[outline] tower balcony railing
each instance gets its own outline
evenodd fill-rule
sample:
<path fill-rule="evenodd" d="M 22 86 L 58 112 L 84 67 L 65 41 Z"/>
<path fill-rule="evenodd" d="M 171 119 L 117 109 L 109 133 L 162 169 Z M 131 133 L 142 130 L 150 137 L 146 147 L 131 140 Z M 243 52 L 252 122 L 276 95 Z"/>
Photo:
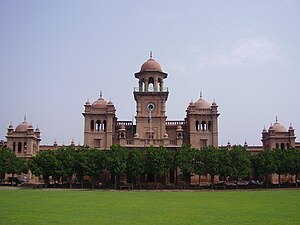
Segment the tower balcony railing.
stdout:
<path fill-rule="evenodd" d="M 153 87 L 149 87 L 147 90 L 144 88 L 134 87 L 134 92 L 168 92 L 168 87 L 165 87 L 159 88 L 155 91 Z"/>

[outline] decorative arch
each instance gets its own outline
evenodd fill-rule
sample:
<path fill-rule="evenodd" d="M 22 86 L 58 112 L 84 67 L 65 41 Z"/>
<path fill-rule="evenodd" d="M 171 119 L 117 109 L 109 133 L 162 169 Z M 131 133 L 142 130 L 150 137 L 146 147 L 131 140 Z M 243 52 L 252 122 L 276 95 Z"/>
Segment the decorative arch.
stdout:
<path fill-rule="evenodd" d="M 207 130 L 207 126 L 206 121 L 203 120 L 201 123 L 201 130 L 203 131 Z"/>
<path fill-rule="evenodd" d="M 96 122 L 96 131 L 98 131 L 98 133 L 101 129 L 101 122 L 102 121 L 98 120 Z"/>

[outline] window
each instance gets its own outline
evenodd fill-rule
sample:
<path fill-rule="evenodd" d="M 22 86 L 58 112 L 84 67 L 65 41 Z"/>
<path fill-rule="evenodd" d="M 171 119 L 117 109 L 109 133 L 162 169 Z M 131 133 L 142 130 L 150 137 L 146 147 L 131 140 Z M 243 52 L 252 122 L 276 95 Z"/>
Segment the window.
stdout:
<path fill-rule="evenodd" d="M 208 130 L 211 131 L 212 126 L 212 122 L 210 120 L 208 123 Z"/>
<path fill-rule="evenodd" d="M 94 120 L 91 120 L 91 124 L 90 125 L 91 131 L 94 131 Z"/>
<path fill-rule="evenodd" d="M 13 142 L 13 152 L 17 151 L 16 150 L 16 142 Z"/>
<path fill-rule="evenodd" d="M 199 131 L 200 127 L 199 121 L 197 120 L 195 125 L 196 127 L 196 131 Z"/>
<path fill-rule="evenodd" d="M 285 144 L 283 143 L 281 143 L 280 147 L 281 149 L 285 149 Z"/>
<path fill-rule="evenodd" d="M 106 132 L 106 127 L 107 123 L 106 120 L 103 121 L 103 125 L 102 129 Z"/>
<path fill-rule="evenodd" d="M 18 142 L 18 153 L 21 153 L 22 151 L 22 143 L 20 142 Z"/>
<path fill-rule="evenodd" d="M 207 130 L 207 128 L 206 121 L 202 121 L 201 124 L 201 130 L 203 131 Z"/>
<path fill-rule="evenodd" d="M 98 120 L 96 122 L 96 131 L 100 131 L 101 129 L 101 122 L 102 121 Z"/>

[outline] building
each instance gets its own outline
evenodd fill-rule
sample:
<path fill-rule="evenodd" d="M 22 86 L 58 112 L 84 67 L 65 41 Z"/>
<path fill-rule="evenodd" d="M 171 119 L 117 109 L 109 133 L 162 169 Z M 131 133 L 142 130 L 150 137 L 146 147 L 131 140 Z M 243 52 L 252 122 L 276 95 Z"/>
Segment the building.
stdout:
<path fill-rule="evenodd" d="M 99 98 L 91 104 L 88 100 L 84 106 L 85 109 L 83 113 L 84 119 L 84 145 L 96 148 L 107 149 L 113 144 L 118 144 L 129 147 L 140 147 L 152 145 L 156 146 L 179 147 L 183 144 L 189 144 L 195 148 L 200 148 L 209 145 L 218 146 L 218 105 L 214 102 L 211 104 L 202 98 L 202 93 L 199 100 L 195 102 L 190 102 L 186 110 L 186 117 L 182 120 L 167 120 L 166 107 L 166 103 L 169 93 L 168 89 L 165 85 L 165 79 L 169 76 L 162 69 L 159 63 L 153 59 L 152 54 L 149 59 L 141 66 L 140 71 L 134 74 L 138 81 L 138 87 L 135 87 L 133 93 L 136 106 L 135 124 L 131 121 L 118 121 L 114 104 L 110 101 L 107 101 L 103 98 L 101 93 Z"/>

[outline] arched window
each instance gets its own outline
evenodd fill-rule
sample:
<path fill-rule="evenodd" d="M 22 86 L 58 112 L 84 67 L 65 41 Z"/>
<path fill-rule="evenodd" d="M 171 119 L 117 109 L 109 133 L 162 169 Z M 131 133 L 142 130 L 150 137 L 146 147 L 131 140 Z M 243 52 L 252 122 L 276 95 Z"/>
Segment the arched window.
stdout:
<path fill-rule="evenodd" d="M 94 131 L 94 120 L 91 120 L 90 127 L 91 131 Z"/>
<path fill-rule="evenodd" d="M 96 122 L 96 131 L 100 131 L 101 127 L 101 122 L 102 121 L 98 120 Z"/>
<path fill-rule="evenodd" d="M 200 124 L 198 120 L 197 120 L 195 125 L 196 129 L 196 131 L 199 131 L 200 127 Z"/>
<path fill-rule="evenodd" d="M 201 124 L 201 130 L 203 131 L 207 130 L 206 121 L 202 121 Z"/>
<path fill-rule="evenodd" d="M 145 92 L 145 79 L 143 77 L 142 82 L 142 88 L 141 86 L 143 92 L 144 90 Z"/>
<path fill-rule="evenodd" d="M 163 91 L 162 81 L 159 77 L 158 82 L 158 89 L 160 92 Z"/>
<path fill-rule="evenodd" d="M 287 149 L 291 148 L 290 147 L 289 143 L 285 144 L 287 145 Z"/>
<path fill-rule="evenodd" d="M 212 122 L 210 120 L 208 123 L 208 130 L 211 131 L 212 127 Z"/>
<path fill-rule="evenodd" d="M 16 142 L 13 142 L 13 152 L 17 151 L 16 150 Z"/>
<path fill-rule="evenodd" d="M 107 123 L 105 119 L 103 122 L 103 129 L 106 133 L 106 129 Z"/>
<path fill-rule="evenodd" d="M 22 151 L 22 143 L 20 142 L 18 142 L 18 153 L 21 153 Z"/>
<path fill-rule="evenodd" d="M 178 133 L 178 138 L 181 138 L 181 133 Z"/>
<path fill-rule="evenodd" d="M 154 91 L 154 78 L 152 77 L 150 77 L 148 81 L 148 91 Z"/>
<path fill-rule="evenodd" d="M 276 149 L 279 149 L 279 145 L 280 144 L 276 143 Z"/>
<path fill-rule="evenodd" d="M 285 144 L 283 143 L 281 143 L 280 147 L 281 149 L 285 149 Z"/>

